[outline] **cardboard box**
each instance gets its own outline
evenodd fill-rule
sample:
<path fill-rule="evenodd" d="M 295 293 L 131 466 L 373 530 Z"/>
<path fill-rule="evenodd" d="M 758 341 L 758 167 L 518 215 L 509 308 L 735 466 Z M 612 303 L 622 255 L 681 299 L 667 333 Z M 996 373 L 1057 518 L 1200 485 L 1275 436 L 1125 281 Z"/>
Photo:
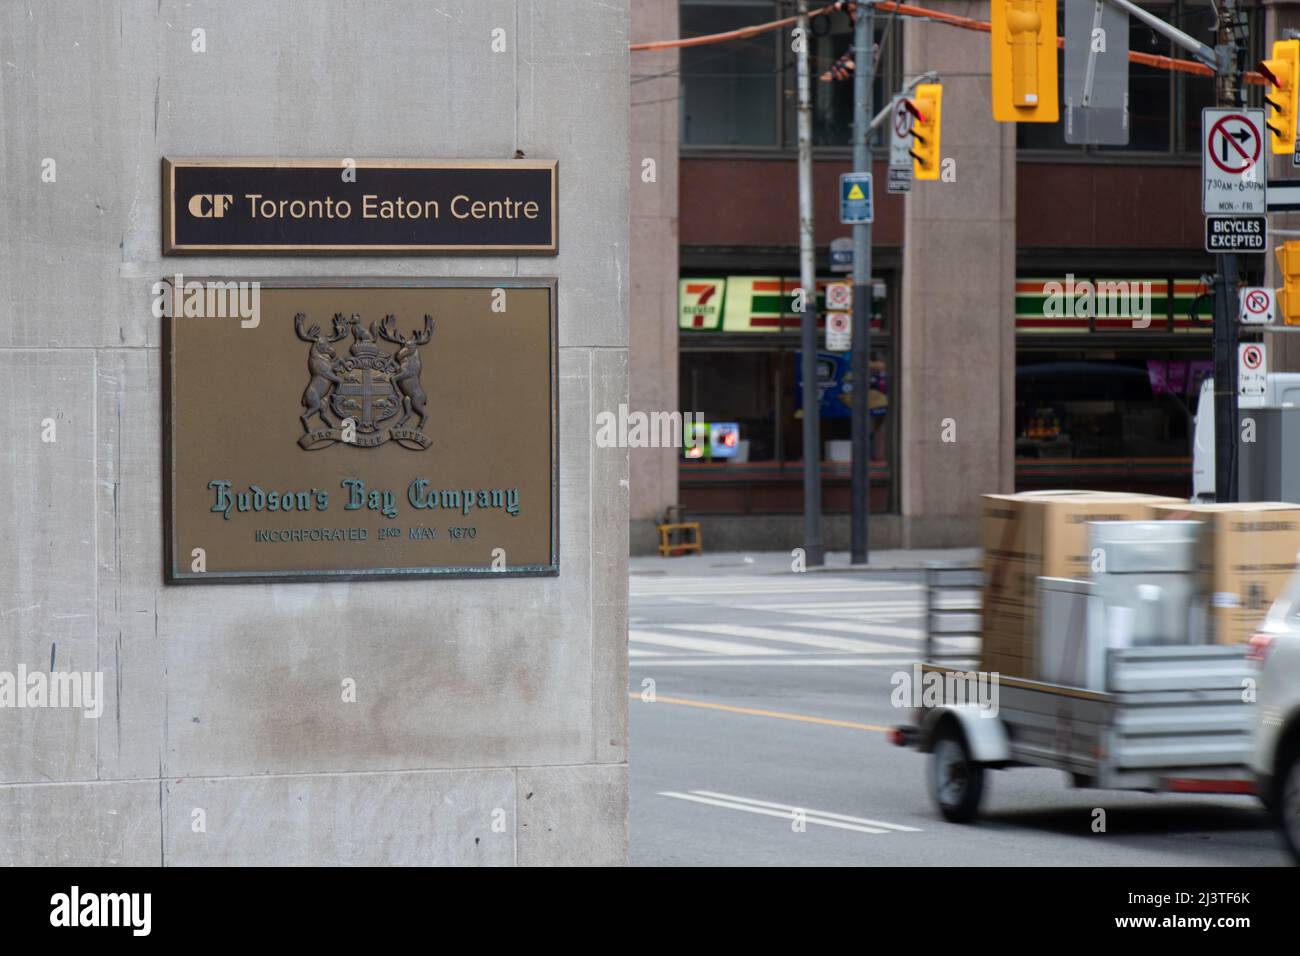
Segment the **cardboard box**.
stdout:
<path fill-rule="evenodd" d="M 1034 679 L 1039 676 L 1036 658 L 1037 628 L 1037 577 L 1042 576 L 1061 578 L 1089 578 L 1092 565 L 1087 524 L 1091 521 L 1155 520 L 1154 506 L 1180 503 L 1174 498 L 1106 492 L 1033 492 L 1011 495 L 987 495 L 983 497 L 981 529 L 985 577 L 982 624 L 981 670 Z"/>
<path fill-rule="evenodd" d="M 1300 543 L 1300 505 L 1272 502 L 1248 502 L 1244 503 L 1159 505 L 1154 510 L 1160 519 L 1201 520 L 1206 523 L 1200 566 L 1204 587 L 1209 596 L 1209 641 L 1225 645 L 1248 642 L 1275 599 L 1283 592 L 1295 569 Z"/>

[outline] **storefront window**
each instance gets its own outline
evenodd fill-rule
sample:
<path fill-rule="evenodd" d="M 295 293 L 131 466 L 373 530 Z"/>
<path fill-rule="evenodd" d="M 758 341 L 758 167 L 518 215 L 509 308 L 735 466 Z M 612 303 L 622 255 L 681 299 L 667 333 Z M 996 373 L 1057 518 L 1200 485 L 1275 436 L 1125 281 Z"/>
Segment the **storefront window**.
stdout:
<path fill-rule="evenodd" d="M 757 276 L 683 278 L 680 283 L 679 398 L 682 409 L 698 413 L 706 423 L 735 422 L 739 431 L 735 457 L 713 458 L 708 451 L 685 454 L 678 472 L 682 504 L 693 512 L 732 513 L 797 513 L 802 506 L 803 458 L 800 319 L 790 299 L 799 282 L 793 277 Z M 853 382 L 850 353 L 822 351 L 817 356 L 821 447 L 814 452 L 821 464 L 824 508 L 828 514 L 848 511 L 852 476 L 851 437 Z M 872 510 L 879 512 L 893 510 L 895 431 L 892 326 L 885 282 L 877 281 L 873 324 L 869 402 Z M 824 308 L 826 279 L 818 279 L 818 304 Z M 819 313 L 819 341 L 824 342 L 825 313 Z"/>

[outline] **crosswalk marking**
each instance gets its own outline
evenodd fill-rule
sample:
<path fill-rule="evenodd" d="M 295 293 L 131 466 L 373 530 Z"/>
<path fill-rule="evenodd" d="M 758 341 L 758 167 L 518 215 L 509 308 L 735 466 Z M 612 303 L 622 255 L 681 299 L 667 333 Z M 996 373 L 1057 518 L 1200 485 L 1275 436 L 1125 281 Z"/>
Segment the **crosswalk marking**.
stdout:
<path fill-rule="evenodd" d="M 741 666 L 748 667 L 765 666 L 800 667 L 864 667 L 868 668 L 909 667 L 918 661 L 918 656 L 886 659 L 859 657 L 782 656 L 775 658 L 750 659 L 735 657 L 715 657 L 701 655 L 690 658 L 656 658 L 652 660 L 631 660 L 629 666 L 680 667 Z"/>
<path fill-rule="evenodd" d="M 856 580 L 850 577 L 769 574 L 702 577 L 668 577 L 629 581 L 634 611 L 629 634 L 631 665 L 642 667 L 772 666 L 859 667 L 903 666 L 913 662 L 923 640 L 925 608 L 921 585 L 913 579 L 896 582 Z"/>
<path fill-rule="evenodd" d="M 658 596 L 776 594 L 790 593 L 794 594 L 835 593 L 856 594 L 879 591 L 894 592 L 919 591 L 920 585 L 803 584 L 782 585 L 776 581 L 747 581 L 742 583 L 720 584 L 672 579 L 671 581 L 643 582 L 630 583 L 629 592 L 632 597 L 649 596 Z"/>
<path fill-rule="evenodd" d="M 793 821 L 798 813 L 806 823 L 832 828 L 875 835 L 903 832 L 921 832 L 915 828 L 901 826 L 834 813 L 803 808 L 706 791 L 697 791 L 685 793 L 673 791 L 659 791 L 658 795 L 707 805 Z"/>
<path fill-rule="evenodd" d="M 856 623 L 819 620 L 811 626 L 821 629 L 860 634 L 885 638 L 918 639 L 924 637 L 924 630 L 914 627 L 896 627 L 885 624 L 867 623 Z"/>
<path fill-rule="evenodd" d="M 748 638 L 763 641 L 775 641 L 844 652 L 861 653 L 898 653 L 899 647 L 849 638 L 812 634 L 804 631 L 726 624 L 693 624 L 689 625 L 667 625 L 672 628 L 726 636 Z"/>
<path fill-rule="evenodd" d="M 781 655 L 792 653 L 791 651 L 704 638 L 695 638 L 681 635 L 642 630 L 629 630 L 629 640 L 633 642 L 732 656 Z"/>
<path fill-rule="evenodd" d="M 793 611 L 815 610 L 820 612 L 831 613 L 875 612 L 879 610 L 911 610 L 918 614 L 923 613 L 924 604 L 913 599 L 904 599 L 890 600 L 879 600 L 857 601 L 772 602 L 766 603 L 730 605 L 742 610 Z"/>

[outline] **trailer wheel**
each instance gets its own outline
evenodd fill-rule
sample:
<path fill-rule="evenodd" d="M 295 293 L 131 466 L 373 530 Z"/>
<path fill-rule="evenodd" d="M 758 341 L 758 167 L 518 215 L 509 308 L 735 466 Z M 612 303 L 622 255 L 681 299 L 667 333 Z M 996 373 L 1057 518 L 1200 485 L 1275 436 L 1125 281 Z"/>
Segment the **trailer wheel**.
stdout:
<path fill-rule="evenodd" d="M 1275 777 L 1277 789 L 1276 815 L 1285 841 L 1296 862 L 1300 864 L 1300 746 L 1293 745 L 1279 764 Z"/>
<path fill-rule="evenodd" d="M 975 818 L 982 796 L 984 767 L 972 760 L 969 747 L 960 726 L 950 720 L 939 729 L 932 748 L 931 771 L 931 788 L 934 799 L 944 817 L 950 821 L 960 823 L 970 822 Z"/>

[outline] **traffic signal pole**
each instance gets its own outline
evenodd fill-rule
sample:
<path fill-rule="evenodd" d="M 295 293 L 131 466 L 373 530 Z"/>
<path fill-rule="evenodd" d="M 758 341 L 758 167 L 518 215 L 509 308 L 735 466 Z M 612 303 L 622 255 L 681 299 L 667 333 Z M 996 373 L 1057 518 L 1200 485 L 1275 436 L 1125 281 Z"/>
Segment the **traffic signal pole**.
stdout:
<path fill-rule="evenodd" d="M 1236 447 L 1239 439 L 1237 385 L 1238 330 L 1236 320 L 1238 270 L 1237 257 L 1234 253 L 1216 254 L 1216 273 L 1213 286 L 1213 352 L 1215 408 L 1215 496 L 1218 502 L 1235 502 L 1238 496 Z M 1196 58 L 1216 71 L 1216 100 L 1219 107 L 1242 107 L 1241 54 L 1236 37 L 1237 15 L 1236 0 L 1219 0 L 1218 10 L 1217 46 L 1210 47 L 1126 0 L 1105 0 L 1190 52 Z"/>
<path fill-rule="evenodd" d="M 812 112 L 808 46 L 810 38 L 808 0 L 799 0 L 797 24 L 800 42 L 796 46 L 798 101 L 797 115 L 800 259 L 800 286 L 803 296 L 803 307 L 800 314 L 801 346 L 803 468 L 804 502 L 804 560 L 807 567 L 821 566 L 824 562 L 821 526 L 821 474 L 820 397 L 817 366 L 818 352 L 814 231 L 812 197 Z"/>
<path fill-rule="evenodd" d="M 853 225 L 853 291 L 851 372 L 853 381 L 851 417 L 851 564 L 866 564 L 869 559 L 870 474 L 870 324 L 873 307 L 871 276 L 871 227 L 870 223 Z M 854 111 L 853 164 L 855 173 L 868 173 L 872 169 L 870 142 L 872 128 L 874 61 L 873 7 L 868 3 L 858 4 L 854 35 Z"/>
<path fill-rule="evenodd" d="M 1239 438 L 1239 409 L 1237 393 L 1237 358 L 1239 337 L 1234 305 L 1237 298 L 1238 265 L 1235 253 L 1216 254 L 1216 273 L 1214 284 L 1213 354 L 1215 418 L 1215 497 L 1217 502 L 1234 502 L 1238 500 L 1237 461 L 1236 449 Z M 1235 0 L 1221 0 L 1219 5 L 1218 46 L 1219 69 L 1216 81 L 1216 100 L 1219 107 L 1238 107 L 1242 105 L 1241 82 L 1235 33 L 1236 9 Z"/>

